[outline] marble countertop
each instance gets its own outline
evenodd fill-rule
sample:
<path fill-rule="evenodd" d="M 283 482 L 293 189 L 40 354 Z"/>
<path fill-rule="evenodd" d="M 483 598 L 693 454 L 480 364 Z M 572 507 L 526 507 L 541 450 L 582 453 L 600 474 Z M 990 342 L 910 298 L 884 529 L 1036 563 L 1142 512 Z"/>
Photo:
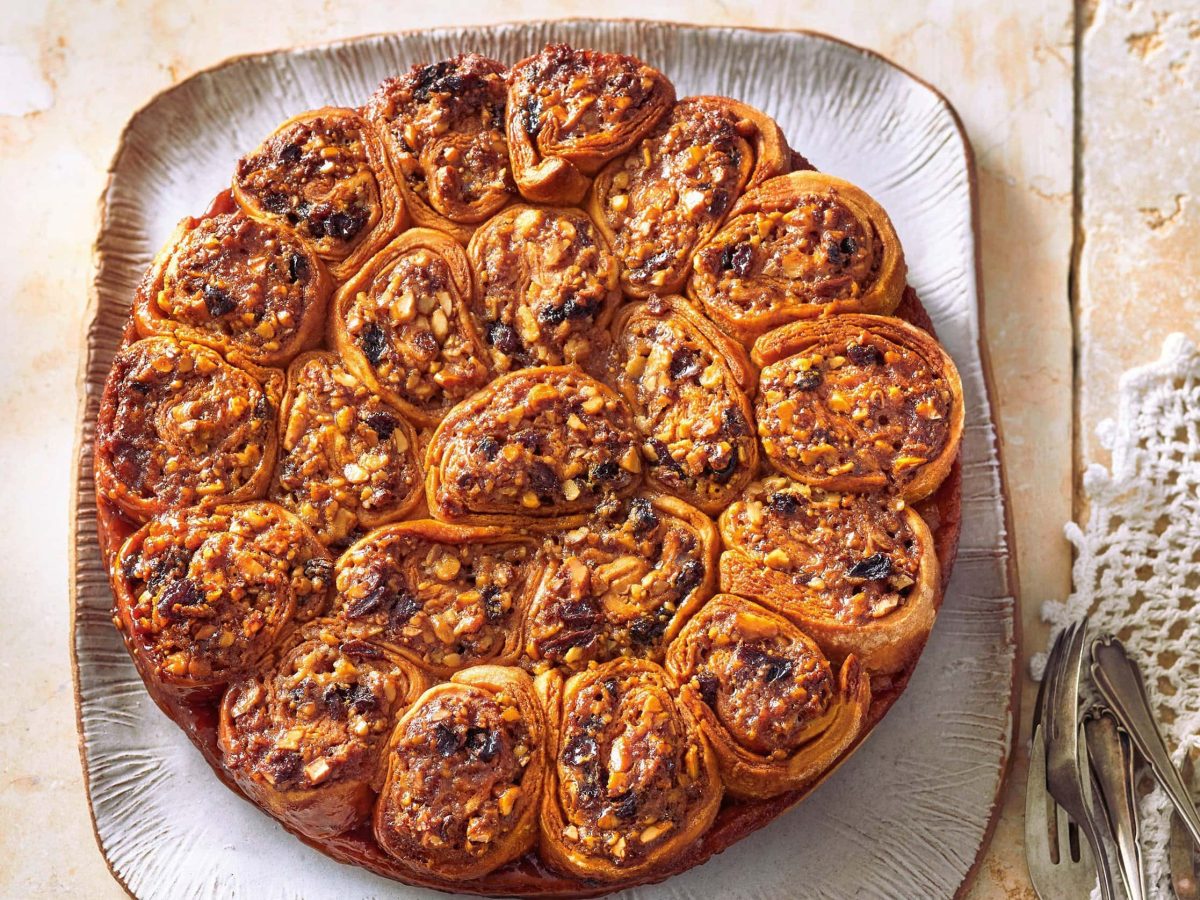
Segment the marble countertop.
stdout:
<path fill-rule="evenodd" d="M 653 7 L 655 17 L 701 23 L 815 29 L 879 51 L 941 89 L 956 107 L 974 144 L 978 164 L 986 331 L 995 379 L 1019 564 L 1025 656 L 1045 645 L 1038 605 L 1069 590 L 1070 553 L 1061 524 L 1083 511 L 1076 496 L 1082 460 L 1104 460 L 1093 434 L 1098 421 L 1111 414 L 1112 388 L 1121 370 L 1156 357 L 1164 334 L 1182 328 L 1199 338 L 1200 219 L 1195 90 L 1200 74 L 1200 18 L 1185 0 L 937 2 L 883 5 L 865 0 L 762 2 L 668 0 Z M 576 2 L 392 4 L 358 7 L 335 0 L 264 0 L 249 17 L 244 2 L 217 0 L 201 5 L 142 0 L 113 4 L 32 1 L 7 7 L 0 31 L 0 194 L 8 198 L 0 288 L 0 465 L 7 476 L 0 498 L 0 537 L 6 576 L 0 599 L 8 639 L 0 668 L 10 686 L 0 701 L 0 897 L 123 897 L 94 843 L 78 761 L 68 639 L 67 541 L 78 363 L 98 200 L 122 124 L 156 92 L 230 55 L 386 30 L 594 14 L 596 5 Z M 1026 751 L 1021 734 L 996 830 L 969 891 L 969 897 L 1032 897 L 1021 851 L 1021 813 Z M 613 16 L 646 14 L 645 4 L 613 0 L 602 11 Z M 1027 710 L 1033 687 L 1022 665 L 1022 692 Z"/>

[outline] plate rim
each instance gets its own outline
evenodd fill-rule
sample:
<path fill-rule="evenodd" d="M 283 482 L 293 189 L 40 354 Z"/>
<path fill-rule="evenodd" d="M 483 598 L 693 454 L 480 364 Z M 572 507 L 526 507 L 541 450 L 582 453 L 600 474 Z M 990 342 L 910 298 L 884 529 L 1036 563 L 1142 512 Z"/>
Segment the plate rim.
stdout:
<path fill-rule="evenodd" d="M 1012 600 L 1010 630 L 1006 642 L 1011 651 L 1007 713 L 1010 725 L 987 823 L 974 857 L 953 896 L 961 899 L 975 881 L 1002 814 L 1004 795 L 1011 779 L 1020 722 L 1021 695 L 1019 669 L 1023 638 L 1020 613 L 1022 608 L 1016 541 L 1004 454 L 1004 439 L 996 401 L 997 391 L 986 334 L 987 308 L 983 284 L 978 174 L 974 148 L 960 115 L 947 96 L 933 84 L 881 52 L 815 29 L 683 22 L 676 20 L 632 17 L 566 16 L 552 18 L 444 25 L 361 33 L 349 36 L 235 54 L 199 69 L 154 93 L 131 113 L 121 129 L 97 200 L 93 226 L 96 236 L 91 246 L 91 261 L 81 335 L 81 349 L 76 376 L 76 409 L 70 479 L 68 554 L 68 590 L 70 606 L 68 636 L 77 747 L 92 834 L 108 873 L 130 898 L 138 899 L 113 864 L 99 832 L 84 733 L 77 625 L 80 610 L 78 576 L 79 535 L 77 525 L 81 496 L 77 482 L 86 462 L 88 415 L 87 374 L 94 355 L 90 336 L 99 316 L 100 237 L 109 221 L 109 195 L 118 164 L 128 148 L 128 137 L 141 116 L 186 84 L 232 66 L 295 52 L 330 50 L 377 38 L 418 35 L 435 31 L 561 25 L 581 22 L 656 26 L 704 31 L 726 31 L 803 36 L 839 45 L 890 67 L 928 91 L 936 103 L 948 113 L 962 148 L 967 177 L 971 224 L 972 273 L 975 287 L 978 333 L 975 340 L 993 435 L 991 441 L 997 462 L 998 496 L 1002 512 L 1005 579 Z"/>

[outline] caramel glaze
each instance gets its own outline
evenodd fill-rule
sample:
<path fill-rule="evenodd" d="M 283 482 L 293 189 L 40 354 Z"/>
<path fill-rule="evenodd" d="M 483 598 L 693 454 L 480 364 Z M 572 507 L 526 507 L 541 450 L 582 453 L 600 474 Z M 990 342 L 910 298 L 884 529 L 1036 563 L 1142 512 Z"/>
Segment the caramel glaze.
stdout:
<path fill-rule="evenodd" d="M 339 862 L 358 865 L 378 875 L 437 890 L 486 896 L 502 895 L 535 898 L 567 897 L 582 898 L 599 897 L 618 889 L 662 881 L 702 863 L 766 825 L 804 799 L 856 750 L 902 694 L 912 673 L 912 666 L 898 673 L 872 679 L 872 701 L 860 736 L 828 770 L 805 786 L 766 800 L 740 800 L 726 796 L 711 828 L 695 843 L 662 868 L 620 885 L 604 884 L 560 875 L 549 868 L 533 851 L 481 878 L 467 881 L 455 881 L 418 874 L 388 856 L 375 842 L 369 824 L 331 838 L 311 839 L 284 822 L 282 826 L 308 845 Z M 171 696 L 147 682 L 147 690 L 158 707 L 180 727 L 205 758 L 220 780 L 236 793 L 245 796 L 223 764 L 217 738 L 218 709 L 215 701 L 198 702 Z M 949 578 L 955 560 L 961 526 L 961 464 L 957 461 L 938 491 L 916 506 L 931 528 L 944 582 Z M 97 498 L 97 525 L 102 556 L 110 563 L 120 545 L 138 527 L 110 503 Z M 912 288 L 907 289 L 895 315 L 933 334 L 932 323 Z M 131 323 L 125 332 L 125 344 L 135 338 Z"/>

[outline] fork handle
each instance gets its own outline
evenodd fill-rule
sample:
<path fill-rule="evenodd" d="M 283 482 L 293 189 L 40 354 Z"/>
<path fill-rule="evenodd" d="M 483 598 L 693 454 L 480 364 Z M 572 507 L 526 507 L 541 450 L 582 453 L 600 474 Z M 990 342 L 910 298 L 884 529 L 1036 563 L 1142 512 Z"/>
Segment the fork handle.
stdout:
<path fill-rule="evenodd" d="M 1084 722 L 1088 754 L 1104 806 L 1109 827 L 1117 846 L 1121 871 L 1130 900 L 1145 900 L 1143 867 L 1138 840 L 1138 824 L 1136 802 L 1132 792 L 1133 777 L 1132 752 L 1128 736 L 1120 727 L 1112 711 L 1105 708 L 1093 711 Z"/>

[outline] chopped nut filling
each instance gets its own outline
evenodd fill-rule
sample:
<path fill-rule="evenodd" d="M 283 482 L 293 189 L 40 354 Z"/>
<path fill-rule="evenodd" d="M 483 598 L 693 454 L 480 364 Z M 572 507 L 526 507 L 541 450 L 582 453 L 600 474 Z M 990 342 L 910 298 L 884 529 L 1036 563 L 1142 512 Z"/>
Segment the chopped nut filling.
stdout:
<path fill-rule="evenodd" d="M 506 209 L 479 228 L 470 242 L 469 253 L 476 280 L 473 314 L 490 353 L 493 367 L 501 372 L 532 366 L 574 363 L 584 367 L 597 362 L 605 347 L 604 332 L 619 296 L 619 265 L 607 248 L 593 222 L 581 210 L 544 208 L 519 205 Z"/>
<path fill-rule="evenodd" d="M 334 353 L 315 353 L 299 358 L 289 372 L 289 386 L 282 426 L 282 452 L 272 498 L 297 514 L 326 544 L 345 545 L 362 528 L 397 517 L 412 505 L 423 483 L 417 458 L 416 433 L 397 410 L 384 402 L 350 374 Z"/>
<path fill-rule="evenodd" d="M 803 351 L 762 368 L 757 403 L 758 428 L 765 453 L 780 469 L 802 480 L 851 476 L 872 487 L 904 486 L 923 465 L 938 457 L 950 438 L 951 389 L 943 373 L 918 352 L 865 329 L 842 329 L 807 346 Z"/>
<path fill-rule="evenodd" d="M 575 369 L 561 367 L 526 370 L 501 378 L 460 406 L 442 422 L 427 451 L 426 462 L 432 469 L 427 491 L 431 508 L 439 517 L 448 519 L 499 514 L 527 517 L 565 516 L 595 508 L 604 497 L 628 495 L 636 486 L 642 469 L 630 413 L 622 400 L 607 387 Z"/>
<path fill-rule="evenodd" d="M 118 563 L 129 601 L 128 619 L 135 642 L 140 645 L 156 673 L 200 683 L 217 683 L 247 674 L 292 621 L 303 621 L 321 613 L 332 578 L 332 561 L 314 537 L 298 520 L 274 504 L 260 503 L 213 509 L 195 508 L 165 515 L 150 522 L 127 544 Z"/>
<path fill-rule="evenodd" d="M 432 65 L 416 66 L 406 75 L 384 81 L 368 105 L 368 116 L 383 129 L 397 174 L 409 196 L 410 210 L 417 221 L 427 225 L 415 205 L 426 204 L 433 213 L 456 223 L 478 223 L 503 207 L 516 193 L 509 170 L 508 143 L 505 135 L 506 69 L 503 64 L 471 52 Z"/>
<path fill-rule="evenodd" d="M 479 530 L 441 525 L 425 530 L 417 523 L 376 531 L 350 549 L 338 564 L 336 614 L 350 624 L 354 633 L 396 648 L 432 670 L 447 672 L 484 662 L 511 661 L 516 656 L 521 612 L 530 583 L 537 544 L 529 540 L 480 535 Z M 442 535 L 436 540 L 430 532 Z"/>
<path fill-rule="evenodd" d="M 688 610 L 688 603 L 706 583 L 709 563 L 704 538 L 693 525 L 640 497 L 625 502 L 607 504 L 588 524 L 565 532 L 550 545 L 551 564 L 532 602 L 526 626 L 525 651 L 535 669 L 563 666 L 574 669 L 585 668 L 590 661 L 602 662 L 623 655 L 661 660 L 666 642 Z"/>
<path fill-rule="evenodd" d="M 114 359 L 98 418 L 96 445 L 100 490 L 120 504 L 125 496 L 134 504 L 161 510 L 192 505 L 203 500 L 248 499 L 248 491 L 259 496 L 266 492 L 265 472 L 272 465 L 275 438 L 274 401 L 253 375 L 226 362 L 217 352 L 192 344 L 181 344 L 169 338 L 147 338 L 125 347 Z"/>
<path fill-rule="evenodd" d="M 777 476 L 752 484 L 740 500 L 732 504 L 720 519 L 726 551 L 744 554 L 796 589 L 796 601 L 779 594 L 773 601 L 783 609 L 792 601 L 818 607 L 831 617 L 847 624 L 867 624 L 902 607 L 918 578 L 922 549 L 902 513 L 905 507 L 902 501 L 875 495 L 827 493 Z M 736 583 L 728 589 L 740 591 Z"/>
<path fill-rule="evenodd" d="M 347 258 L 382 219 L 381 188 L 369 158 L 366 144 L 368 125 L 355 111 L 328 109 L 305 114 L 284 124 L 253 152 L 239 160 L 234 187 L 262 213 L 291 225 L 299 234 L 311 242 L 321 257 L 334 262 Z"/>

